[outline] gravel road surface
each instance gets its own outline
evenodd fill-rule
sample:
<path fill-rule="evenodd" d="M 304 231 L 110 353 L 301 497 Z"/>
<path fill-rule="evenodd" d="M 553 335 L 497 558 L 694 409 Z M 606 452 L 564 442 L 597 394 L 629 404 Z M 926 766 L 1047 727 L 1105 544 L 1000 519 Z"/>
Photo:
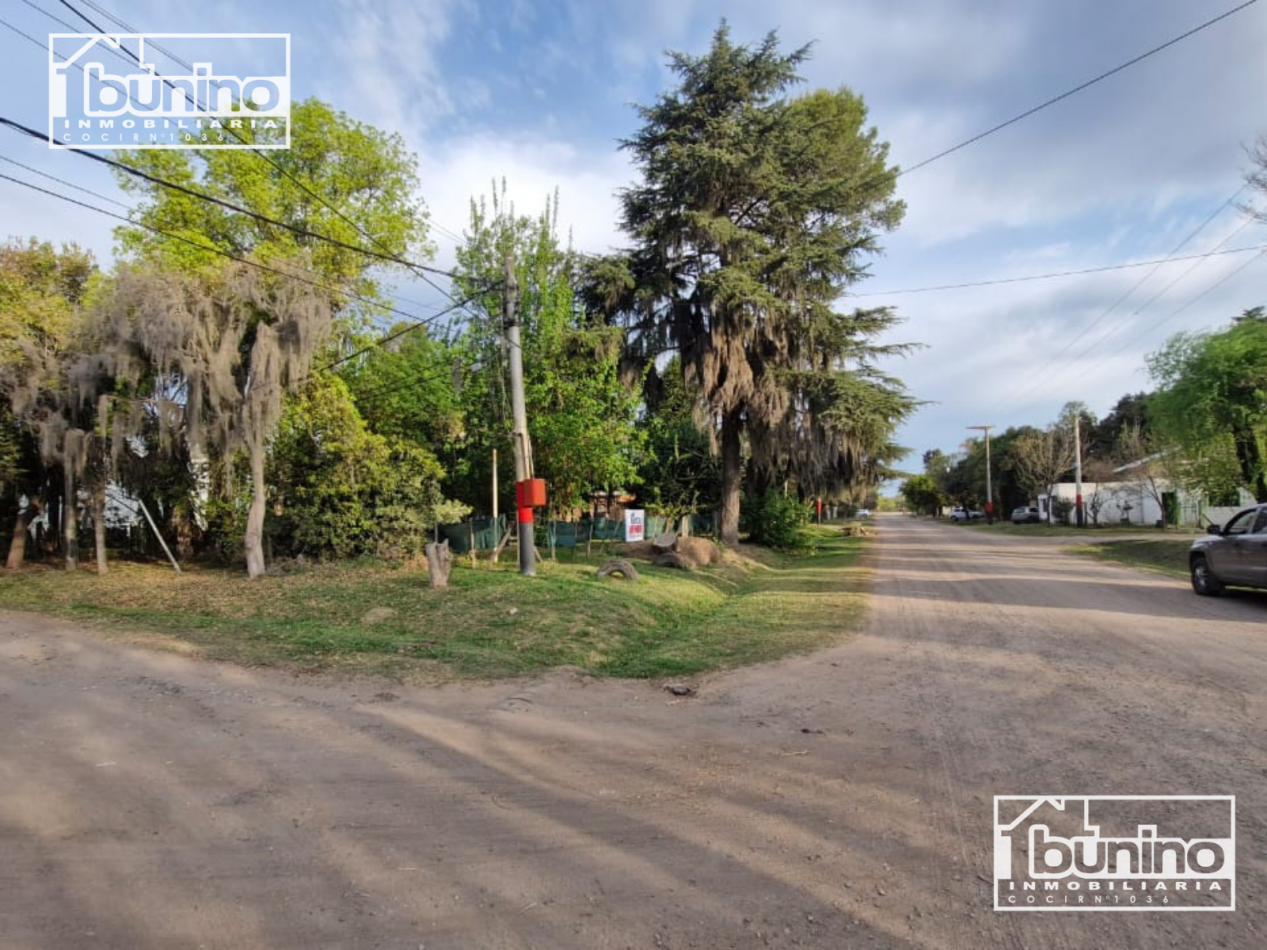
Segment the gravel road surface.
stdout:
<path fill-rule="evenodd" d="M 864 633 L 828 651 L 698 680 L 696 696 L 673 698 L 657 684 L 586 679 L 567 673 L 503 684 L 425 688 L 366 681 L 308 680 L 122 645 L 57 620 L 0 613 L 0 948 L 7 950 L 190 948 L 377 948 L 441 950 L 651 948 L 1158 948 L 1267 947 L 1267 595 L 1196 599 L 1184 581 L 1065 555 L 1050 544 L 889 515 L 875 544 L 873 600 Z M 992 908 L 993 795 L 1032 793 L 1237 795 L 1237 911 L 1209 913 L 996 913 Z"/>

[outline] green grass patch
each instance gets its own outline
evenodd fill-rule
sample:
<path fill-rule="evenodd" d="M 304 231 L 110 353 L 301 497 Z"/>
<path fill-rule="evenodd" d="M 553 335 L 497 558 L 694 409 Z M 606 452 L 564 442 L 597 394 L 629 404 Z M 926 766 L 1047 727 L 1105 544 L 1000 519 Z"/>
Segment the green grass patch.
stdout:
<path fill-rule="evenodd" d="M 835 642 L 857 628 L 863 611 L 867 572 L 860 562 L 867 539 L 843 537 L 837 529 L 815 529 L 819 551 L 804 558 L 760 552 L 757 559 L 728 557 L 724 565 L 688 572 L 639 564 L 639 583 L 595 578 L 599 557 L 541 563 L 536 578 L 521 578 L 513 564 L 455 563 L 449 590 L 431 591 L 424 571 L 362 563 L 316 566 L 298 573 L 250 580 L 236 572 L 196 568 L 178 576 L 163 566 L 118 563 L 106 574 L 34 569 L 0 577 L 0 607 L 41 612 L 93 624 L 111 635 L 135 636 L 216 659 L 252 665 L 278 665 L 307 670 L 344 670 L 433 679 L 506 677 L 566 666 L 605 676 L 648 677 L 684 675 L 767 660 Z"/>
<path fill-rule="evenodd" d="M 1170 575 L 1188 576 L 1188 557 L 1191 541 L 1177 538 L 1152 540 L 1115 540 L 1098 543 L 1073 546 L 1067 549 L 1073 552 L 1115 562 L 1156 571 Z"/>

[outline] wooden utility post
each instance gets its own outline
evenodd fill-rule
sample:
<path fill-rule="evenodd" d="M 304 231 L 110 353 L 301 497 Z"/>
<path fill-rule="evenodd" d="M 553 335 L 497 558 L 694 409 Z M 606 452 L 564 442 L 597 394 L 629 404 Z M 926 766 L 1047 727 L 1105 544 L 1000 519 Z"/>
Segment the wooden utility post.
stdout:
<path fill-rule="evenodd" d="M 531 503 L 525 496 L 525 488 L 533 479 L 531 450 L 527 422 L 524 383 L 523 356 L 518 309 L 518 285 L 515 273 L 513 255 L 507 254 L 505 265 L 503 313 L 509 360 L 513 422 L 512 441 L 515 468 L 519 566 L 521 575 L 535 576 L 534 513 Z"/>
<path fill-rule="evenodd" d="M 1076 413 L 1075 418 L 1075 521 L 1077 527 L 1081 528 L 1085 526 L 1082 490 L 1082 468 L 1080 426 L 1080 413 Z"/>

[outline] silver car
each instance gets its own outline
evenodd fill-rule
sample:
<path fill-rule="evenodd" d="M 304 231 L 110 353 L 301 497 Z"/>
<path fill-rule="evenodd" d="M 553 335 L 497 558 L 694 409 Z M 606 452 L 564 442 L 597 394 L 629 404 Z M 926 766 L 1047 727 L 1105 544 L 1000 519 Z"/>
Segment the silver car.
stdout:
<path fill-rule="evenodd" d="M 1206 536 L 1194 541 L 1188 554 L 1192 587 L 1197 594 L 1205 596 L 1218 595 L 1228 586 L 1267 588 L 1267 503 L 1239 512 L 1223 526 L 1211 525 Z"/>

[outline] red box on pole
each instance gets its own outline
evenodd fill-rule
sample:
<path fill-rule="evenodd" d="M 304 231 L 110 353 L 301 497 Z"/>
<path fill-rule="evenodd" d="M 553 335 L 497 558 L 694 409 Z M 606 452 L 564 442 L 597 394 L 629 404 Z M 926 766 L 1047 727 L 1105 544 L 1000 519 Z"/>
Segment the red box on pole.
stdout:
<path fill-rule="evenodd" d="M 546 484 L 544 480 L 535 478 L 521 481 L 516 483 L 516 497 L 518 508 L 530 508 L 543 507 L 547 504 L 546 495 Z"/>

